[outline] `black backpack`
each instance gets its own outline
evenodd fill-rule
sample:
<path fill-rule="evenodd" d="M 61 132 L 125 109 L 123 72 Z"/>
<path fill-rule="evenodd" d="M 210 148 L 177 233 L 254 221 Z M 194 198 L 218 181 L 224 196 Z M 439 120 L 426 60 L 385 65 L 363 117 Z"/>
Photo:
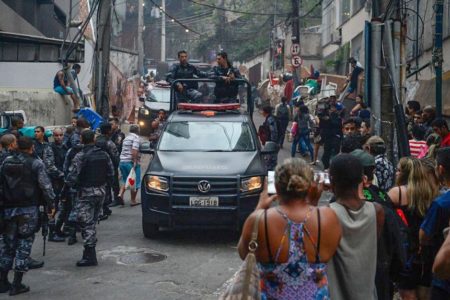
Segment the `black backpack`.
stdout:
<path fill-rule="evenodd" d="M 289 110 L 286 104 L 281 104 L 278 106 L 277 113 L 277 118 L 279 118 L 281 120 L 289 120 Z"/>

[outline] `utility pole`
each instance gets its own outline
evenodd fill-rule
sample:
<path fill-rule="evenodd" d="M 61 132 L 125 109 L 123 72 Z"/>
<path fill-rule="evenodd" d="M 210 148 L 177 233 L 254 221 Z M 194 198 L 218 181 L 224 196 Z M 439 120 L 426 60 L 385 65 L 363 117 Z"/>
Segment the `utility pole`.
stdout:
<path fill-rule="evenodd" d="M 109 117 L 108 80 L 110 57 L 111 21 L 112 0 L 101 0 L 99 5 L 98 12 L 97 35 L 97 41 L 95 50 L 96 54 L 95 79 L 95 96 L 96 110 L 103 118 L 108 119 Z"/>
<path fill-rule="evenodd" d="M 162 0 L 161 8 L 163 12 L 162 11 L 161 18 L 161 61 L 165 61 L 166 59 L 166 14 L 165 16 L 166 7 L 165 0 Z"/>
<path fill-rule="evenodd" d="M 144 5 L 144 0 L 139 0 L 138 21 L 138 38 L 137 42 L 138 46 L 138 64 L 137 69 L 140 75 L 145 75 L 144 72 L 144 53 L 143 40 L 144 20 L 143 16 L 144 12 L 144 8 L 145 4 Z"/>
<path fill-rule="evenodd" d="M 436 82 L 436 91 L 435 95 L 436 107 L 436 113 L 438 117 L 442 117 L 442 69 L 443 59 L 442 46 L 443 20 L 443 16 L 444 0 L 436 0 L 435 5 L 435 31 L 434 40 L 433 61 L 435 70 Z"/>
<path fill-rule="evenodd" d="M 300 45 L 300 15 L 299 2 L 302 0 L 292 0 L 293 17 L 292 26 L 292 36 L 291 38 L 292 44 L 296 43 Z M 299 67 L 294 69 L 294 90 L 299 84 L 300 86 L 301 74 L 301 66 Z"/>

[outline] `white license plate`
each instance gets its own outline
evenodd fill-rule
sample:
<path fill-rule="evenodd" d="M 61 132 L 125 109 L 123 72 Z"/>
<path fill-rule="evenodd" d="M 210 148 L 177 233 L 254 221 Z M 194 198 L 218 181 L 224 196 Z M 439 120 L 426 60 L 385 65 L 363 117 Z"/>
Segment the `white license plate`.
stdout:
<path fill-rule="evenodd" d="M 205 206 L 219 206 L 219 198 L 217 197 L 210 197 L 204 196 L 206 197 L 190 197 L 189 200 L 189 205 L 192 206 L 196 206 L 200 207 Z"/>

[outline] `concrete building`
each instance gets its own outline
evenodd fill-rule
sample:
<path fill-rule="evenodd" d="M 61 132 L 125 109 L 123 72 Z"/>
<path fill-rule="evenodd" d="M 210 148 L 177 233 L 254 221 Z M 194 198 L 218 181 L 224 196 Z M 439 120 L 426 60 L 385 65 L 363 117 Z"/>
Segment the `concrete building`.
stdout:
<path fill-rule="evenodd" d="M 322 2 L 322 24 L 321 28 L 322 38 L 322 51 L 324 70 L 330 73 L 337 73 L 343 75 L 349 72 L 347 61 L 348 57 L 354 57 L 364 65 L 364 43 L 363 34 L 365 21 L 370 20 L 371 16 L 370 5 L 370 1 L 362 0 L 326 0 Z"/>
<path fill-rule="evenodd" d="M 87 0 L 78 1 L 70 10 L 71 1 L 61 0 L 0 0 L 0 70 L 0 110 L 16 110 L 21 109 L 25 111 L 30 124 L 55 125 L 69 124 L 71 114 L 71 100 L 67 97 L 63 97 L 53 91 L 53 82 L 55 74 L 62 68 L 61 60 L 70 46 L 78 31 L 76 26 L 68 31 L 66 37 L 66 25 L 70 20 L 69 12 L 72 12 L 72 20 L 85 20 L 91 10 L 91 1 Z M 111 59 L 112 68 L 111 79 L 126 81 L 137 68 L 137 53 L 126 46 L 133 46 L 124 38 L 122 22 L 127 18 L 125 0 L 115 8 L 115 16 L 113 20 L 113 29 Z M 89 99 L 92 95 L 91 90 L 94 59 L 95 37 L 95 12 L 93 17 L 90 21 L 81 39 L 75 46 L 75 51 L 68 58 L 69 64 L 76 63 L 81 64 L 81 72 L 78 77 L 79 87 Z M 110 88 L 110 94 L 114 95 L 113 104 L 117 104 L 117 91 Z M 112 83 L 111 88 L 119 85 Z M 124 90 L 119 86 L 117 90 Z"/>
<path fill-rule="evenodd" d="M 407 76 L 406 87 L 407 91 L 406 96 L 406 101 L 414 99 L 419 101 L 423 105 L 435 105 L 434 101 L 436 97 L 430 97 L 430 94 L 434 96 L 435 90 L 435 75 L 432 60 L 433 49 L 435 20 L 434 1 L 427 1 L 413 0 L 408 2 L 408 8 L 411 12 L 407 21 L 407 31 L 408 35 L 406 47 Z M 448 116 L 450 115 L 450 18 L 450 5 L 449 1 L 444 1 L 443 30 L 443 113 Z M 418 10 L 418 14 L 414 13 Z"/>

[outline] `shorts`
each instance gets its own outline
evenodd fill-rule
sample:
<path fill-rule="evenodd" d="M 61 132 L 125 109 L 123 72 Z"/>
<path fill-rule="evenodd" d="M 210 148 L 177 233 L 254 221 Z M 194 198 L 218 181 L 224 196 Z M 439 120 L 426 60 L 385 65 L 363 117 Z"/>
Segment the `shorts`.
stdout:
<path fill-rule="evenodd" d="M 133 166 L 133 163 L 131 162 L 120 162 L 119 164 L 119 168 L 121 175 L 121 182 L 124 186 L 127 178 Z M 135 168 L 136 176 L 136 190 L 140 189 L 141 183 L 141 169 L 139 164 L 137 164 Z"/>
<path fill-rule="evenodd" d="M 400 273 L 398 280 L 398 288 L 400 289 L 411 290 L 415 289 L 419 286 L 423 286 L 428 287 L 431 285 L 432 277 L 432 268 L 434 256 L 430 255 L 424 255 L 422 260 L 416 261 L 403 269 Z"/>
<path fill-rule="evenodd" d="M 59 94 L 63 95 L 67 95 L 72 94 L 74 93 L 72 88 L 70 87 L 66 87 L 66 89 L 69 93 L 66 92 L 62 86 L 58 86 L 54 88 L 54 91 Z"/>

